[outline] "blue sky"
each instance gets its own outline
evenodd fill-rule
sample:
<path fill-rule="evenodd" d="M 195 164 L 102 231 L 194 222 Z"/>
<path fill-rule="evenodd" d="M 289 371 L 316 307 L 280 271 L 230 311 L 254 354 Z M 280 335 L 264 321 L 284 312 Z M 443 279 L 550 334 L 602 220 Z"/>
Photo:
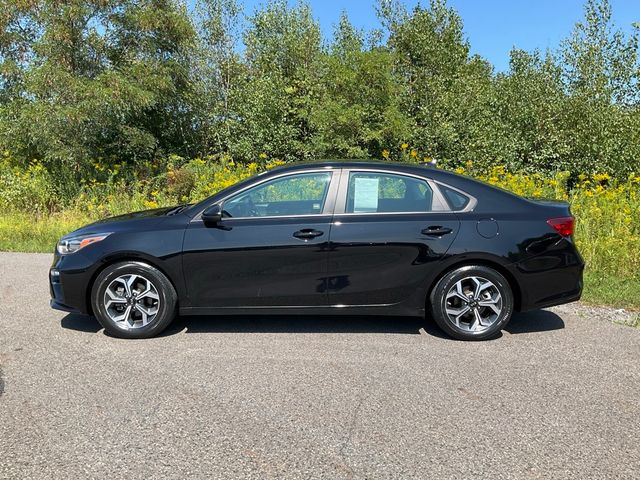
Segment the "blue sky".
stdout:
<path fill-rule="evenodd" d="M 508 69 L 508 54 L 513 46 L 528 50 L 554 48 L 569 35 L 576 21 L 582 19 L 584 0 L 449 0 L 449 5 L 455 8 L 463 18 L 466 33 L 472 48 L 472 52 L 480 54 L 494 65 L 497 71 L 504 71 Z M 325 37 L 329 37 L 343 10 L 347 12 L 352 22 L 358 27 L 369 29 L 379 26 L 375 11 L 375 0 L 352 0 L 348 1 L 326 0 L 309 0 L 316 18 L 320 23 Z M 631 31 L 631 23 L 640 21 L 640 0 L 610 0 L 615 24 L 626 31 Z M 245 0 L 245 13 L 251 14 L 256 7 L 265 2 L 260 0 Z M 417 0 L 404 0 L 406 6 L 411 7 L 417 5 Z M 422 5 L 426 4 L 429 0 L 423 0 Z"/>

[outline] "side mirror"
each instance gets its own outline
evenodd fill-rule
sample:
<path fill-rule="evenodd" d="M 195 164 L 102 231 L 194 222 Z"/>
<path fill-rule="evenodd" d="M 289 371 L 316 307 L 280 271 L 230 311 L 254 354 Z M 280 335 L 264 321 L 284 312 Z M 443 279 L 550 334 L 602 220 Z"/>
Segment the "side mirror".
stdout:
<path fill-rule="evenodd" d="M 214 204 L 203 211 L 201 216 L 205 225 L 209 226 L 213 226 L 218 224 L 222 219 L 222 207 L 218 204 Z"/>

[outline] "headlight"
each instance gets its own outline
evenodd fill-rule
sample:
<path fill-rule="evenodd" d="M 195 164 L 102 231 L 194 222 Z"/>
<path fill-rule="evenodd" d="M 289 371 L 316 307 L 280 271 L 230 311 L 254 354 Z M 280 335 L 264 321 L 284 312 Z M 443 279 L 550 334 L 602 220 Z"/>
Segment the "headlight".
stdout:
<path fill-rule="evenodd" d="M 59 254 L 64 255 L 74 253 L 88 245 L 98 242 L 106 238 L 111 233 L 102 233 L 100 234 L 92 234 L 75 236 L 61 239 L 57 245 L 57 250 Z"/>

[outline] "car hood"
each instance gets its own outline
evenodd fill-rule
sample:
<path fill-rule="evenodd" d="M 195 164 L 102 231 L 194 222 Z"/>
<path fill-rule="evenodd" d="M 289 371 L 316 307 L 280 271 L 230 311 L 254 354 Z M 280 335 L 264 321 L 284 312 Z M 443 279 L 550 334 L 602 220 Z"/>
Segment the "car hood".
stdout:
<path fill-rule="evenodd" d="M 117 222 L 147 218 L 159 217 L 163 217 L 167 215 L 170 211 L 174 210 L 178 207 L 173 206 L 140 211 L 106 218 L 93 223 L 92 225 L 99 225 Z"/>
<path fill-rule="evenodd" d="M 98 233 L 113 233 L 123 231 L 131 231 L 148 228 L 162 221 L 168 217 L 170 213 L 177 210 L 178 206 L 153 209 L 135 212 L 106 218 L 84 226 L 64 236 L 63 238 L 79 235 Z"/>

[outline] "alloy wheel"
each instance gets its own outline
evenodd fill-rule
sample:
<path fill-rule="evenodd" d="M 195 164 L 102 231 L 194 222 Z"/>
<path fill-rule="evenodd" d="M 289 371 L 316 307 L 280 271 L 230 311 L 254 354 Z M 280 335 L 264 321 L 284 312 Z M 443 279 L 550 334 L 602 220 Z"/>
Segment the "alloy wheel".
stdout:
<path fill-rule="evenodd" d="M 155 319 L 160 307 L 160 300 L 157 288 L 150 280 L 139 274 L 126 274 L 118 277 L 111 281 L 104 292 L 104 307 L 107 314 L 114 323 L 119 327 L 127 330 L 141 328 L 147 325 Z"/>
<path fill-rule="evenodd" d="M 449 322 L 458 329 L 475 334 L 479 334 L 490 328 L 500 317 L 503 307 L 503 300 L 500 291 L 496 285 L 488 279 L 477 276 L 470 276 L 458 280 L 449 290 L 445 298 L 445 309 Z"/>

